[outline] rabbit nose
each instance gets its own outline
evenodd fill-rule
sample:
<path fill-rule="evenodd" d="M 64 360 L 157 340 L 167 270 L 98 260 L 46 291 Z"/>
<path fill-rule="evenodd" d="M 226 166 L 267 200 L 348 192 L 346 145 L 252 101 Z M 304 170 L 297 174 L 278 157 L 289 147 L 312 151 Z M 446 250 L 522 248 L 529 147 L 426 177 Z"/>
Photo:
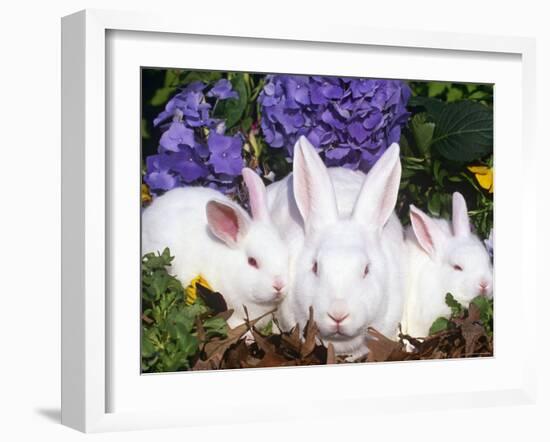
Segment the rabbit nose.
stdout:
<path fill-rule="evenodd" d="M 278 279 L 277 278 L 272 286 L 277 292 L 278 292 L 282 291 L 285 286 L 284 282 L 282 280 Z"/>
<path fill-rule="evenodd" d="M 334 314 L 328 313 L 328 315 L 332 320 L 338 324 L 345 320 L 349 315 L 349 313 L 342 313 Z"/>
<path fill-rule="evenodd" d="M 483 294 L 483 295 L 487 293 L 489 288 L 489 282 L 485 280 L 483 280 L 479 283 L 480 293 Z"/>

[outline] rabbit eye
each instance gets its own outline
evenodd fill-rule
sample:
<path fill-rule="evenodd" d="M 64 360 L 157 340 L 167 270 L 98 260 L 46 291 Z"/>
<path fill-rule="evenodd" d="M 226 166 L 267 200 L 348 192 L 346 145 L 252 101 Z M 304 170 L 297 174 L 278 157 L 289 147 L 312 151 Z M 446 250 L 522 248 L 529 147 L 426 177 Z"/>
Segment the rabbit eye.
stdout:
<path fill-rule="evenodd" d="M 318 273 L 318 265 L 317 261 L 315 261 L 312 267 L 312 271 L 316 276 Z"/>
<path fill-rule="evenodd" d="M 463 267 L 457 264 L 454 264 L 453 267 L 454 270 L 459 271 L 463 271 Z"/>
<path fill-rule="evenodd" d="M 255 268 L 259 268 L 258 264 L 256 259 L 252 257 L 249 257 L 248 260 L 248 264 L 253 267 Z"/>
<path fill-rule="evenodd" d="M 368 275 L 369 271 L 369 265 L 367 264 L 364 269 L 363 278 L 364 278 Z"/>

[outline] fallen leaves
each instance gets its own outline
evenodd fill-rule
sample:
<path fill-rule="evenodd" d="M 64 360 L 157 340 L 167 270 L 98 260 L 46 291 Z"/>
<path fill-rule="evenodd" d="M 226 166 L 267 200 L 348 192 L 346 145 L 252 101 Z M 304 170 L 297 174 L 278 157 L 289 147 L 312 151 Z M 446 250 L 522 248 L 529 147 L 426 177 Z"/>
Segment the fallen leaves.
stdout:
<path fill-rule="evenodd" d="M 398 341 L 391 340 L 372 329 L 368 330 L 374 339 L 368 341 L 369 353 L 367 357 L 367 362 L 397 361 L 475 357 L 485 357 L 493 355 L 493 339 L 487 333 L 481 321 L 480 309 L 474 304 L 470 304 L 469 309 L 460 316 L 449 320 L 448 328 L 424 338 L 417 338 L 401 334 Z M 406 349 L 407 342 L 412 349 Z"/>
<path fill-rule="evenodd" d="M 256 327 L 257 321 L 274 312 L 269 312 L 262 316 L 248 321 L 233 329 L 229 329 L 225 339 L 214 339 L 205 344 L 198 359 L 193 366 L 192 370 L 276 367 L 350 363 L 346 355 L 336 355 L 332 344 L 325 345 L 322 341 L 311 308 L 309 319 L 303 331 L 296 325 L 291 331 L 278 334 L 263 335 Z M 385 336 L 373 328 L 369 328 L 367 343 L 369 350 L 368 355 L 354 360 L 354 362 L 381 362 L 492 356 L 493 350 L 492 337 L 488 335 L 481 321 L 480 309 L 472 303 L 468 309 L 459 317 L 450 318 L 448 328 L 424 338 L 417 338 L 401 334 L 398 340 L 393 340 Z"/>
<path fill-rule="evenodd" d="M 367 343 L 369 350 L 367 357 L 367 362 L 377 362 L 394 361 L 407 360 L 408 356 L 403 343 L 392 340 L 383 335 L 373 328 L 368 328 L 369 336 Z"/>
<path fill-rule="evenodd" d="M 474 298 L 467 310 L 448 293 L 444 299 L 450 309 L 450 318 L 439 318 L 432 324 L 429 337 L 413 337 L 401 334 L 396 341 L 370 327 L 366 336 L 369 352 L 367 356 L 347 355 L 337 355 L 332 343 L 323 342 L 311 308 L 308 320 L 303 328 L 297 325 L 289 331 L 283 332 L 271 310 L 258 318 L 249 319 L 235 328 L 230 328 L 226 322 L 233 315 L 222 295 L 210 288 L 205 280 L 198 277 L 185 290 L 178 280 L 166 271 L 173 258 L 167 248 L 163 253 L 145 255 L 142 261 L 142 371 L 147 373 L 189 370 L 209 370 L 334 364 L 354 362 L 376 362 L 493 356 L 493 302 L 484 297 Z M 266 325 L 260 320 L 271 317 L 272 321 Z"/>
<path fill-rule="evenodd" d="M 310 309 L 310 316 L 302 334 L 298 325 L 294 327 L 291 331 L 278 334 L 263 335 L 256 327 L 257 322 L 275 311 L 271 311 L 253 320 L 249 320 L 237 327 L 228 330 L 226 338 L 213 339 L 205 343 L 198 358 L 192 368 L 194 370 L 275 367 L 305 365 L 320 365 L 339 362 L 330 343 L 328 348 L 322 344 L 319 334 L 319 330 L 313 319 L 313 311 Z"/>

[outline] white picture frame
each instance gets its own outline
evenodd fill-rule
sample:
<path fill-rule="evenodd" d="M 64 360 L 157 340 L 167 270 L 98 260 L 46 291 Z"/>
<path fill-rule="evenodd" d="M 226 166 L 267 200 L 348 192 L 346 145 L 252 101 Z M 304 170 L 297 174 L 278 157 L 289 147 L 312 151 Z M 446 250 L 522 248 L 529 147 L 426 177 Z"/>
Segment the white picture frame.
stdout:
<path fill-rule="evenodd" d="M 207 425 L 212 422 L 247 422 L 312 416 L 335 415 L 334 409 L 322 406 L 328 401 L 338 401 L 337 415 L 365 415 L 377 410 L 391 411 L 533 403 L 535 395 L 535 364 L 534 339 L 522 339 L 524 360 L 511 363 L 505 346 L 515 343 L 506 319 L 508 311 L 504 301 L 496 316 L 499 337 L 495 357 L 486 360 L 426 362 L 399 364 L 369 364 L 368 373 L 365 365 L 285 369 L 239 370 L 233 372 L 185 373 L 141 377 L 131 366 L 118 374 L 124 360 L 139 356 L 117 350 L 119 316 L 109 292 L 114 288 L 112 269 L 119 259 L 120 246 L 113 246 L 124 233 L 117 227 L 136 214 L 118 204 L 128 194 L 118 185 L 125 179 L 134 186 L 132 163 L 125 167 L 109 143 L 119 144 L 117 130 L 108 130 L 108 122 L 118 118 L 116 106 L 111 103 L 112 82 L 120 81 L 110 67 L 118 62 L 120 66 L 148 65 L 136 50 L 136 35 L 145 55 L 149 40 L 154 41 L 159 62 L 170 67 L 169 58 L 162 58 L 162 45 L 180 44 L 190 37 L 196 42 L 213 38 L 222 46 L 227 39 L 237 48 L 242 44 L 310 50 L 329 51 L 336 58 L 340 52 L 363 50 L 379 52 L 397 51 L 395 61 L 415 51 L 417 57 L 432 56 L 429 72 L 412 58 L 410 76 L 402 78 L 446 79 L 437 73 L 437 59 L 453 55 L 480 68 L 475 79 L 484 78 L 485 58 L 500 57 L 511 61 L 510 84 L 521 84 L 511 100 L 522 108 L 515 113 L 522 116 L 513 128 L 506 124 L 508 116 L 503 111 L 499 120 L 496 98 L 495 143 L 518 142 L 522 168 L 537 160 L 533 135 L 535 91 L 534 41 L 530 39 L 397 30 L 393 31 L 366 28 L 302 26 L 298 29 L 263 23 L 186 22 L 184 28 L 177 18 L 166 15 L 87 10 L 62 18 L 62 423 L 85 432 L 195 425 Z M 497 196 L 495 222 L 505 238 L 507 229 L 520 228 L 518 236 L 510 245 L 511 252 L 520 255 L 519 276 L 512 282 L 505 255 L 495 266 L 495 290 L 517 289 L 522 293 L 515 305 L 520 314 L 536 301 L 536 276 L 530 262 L 536 254 L 535 221 L 536 191 L 509 181 L 507 171 L 515 164 L 497 153 L 495 187 L 516 201 L 521 199 L 522 209 L 514 224 L 498 220 L 506 215 L 506 200 Z M 380 379 L 406 370 L 407 374 L 433 380 L 433 372 L 464 373 L 464 379 L 451 392 L 435 382 L 422 393 L 397 386 L 391 391 L 357 388 L 353 394 L 324 396 L 308 394 L 282 407 L 276 396 L 278 381 L 307 390 L 319 375 L 328 380 L 340 376 L 345 369 L 346 379 L 359 379 L 367 373 Z M 229 416 L 197 406 L 192 410 L 173 407 L 168 392 L 194 375 L 193 383 L 231 396 L 232 406 L 246 406 L 245 396 L 235 397 L 235 390 L 247 382 L 254 390 L 273 378 L 273 404 L 255 408 L 240 416 Z M 131 392 L 158 395 L 167 399 L 167 407 L 126 406 L 136 402 Z M 504 372 L 485 388 L 469 381 L 468 375 L 475 372 L 491 373 Z M 244 65 L 239 60 L 217 61 L 219 69 L 253 70 L 254 62 Z M 116 281 L 130 281 L 136 266 L 127 271 L 118 267 Z M 525 338 L 533 337 L 537 325 L 531 321 L 522 332 Z M 137 124 L 137 129 L 130 139 L 138 138 L 139 120 L 131 122 L 136 110 L 131 110 L 128 124 Z M 258 62 L 257 70 L 271 72 L 268 61 Z M 122 34 L 121 46 L 108 40 Z M 327 74 L 341 73 L 336 66 L 316 69 L 335 69 Z M 497 248 L 508 241 L 496 239 Z M 510 141 L 500 136 L 509 130 Z M 138 106 L 139 90 L 133 88 Z M 114 406 L 112 398 L 114 390 L 118 399 Z M 501 103 L 506 104 L 507 95 L 501 95 Z M 202 389 L 186 390 L 195 395 Z M 120 380 L 133 379 L 134 383 Z"/>

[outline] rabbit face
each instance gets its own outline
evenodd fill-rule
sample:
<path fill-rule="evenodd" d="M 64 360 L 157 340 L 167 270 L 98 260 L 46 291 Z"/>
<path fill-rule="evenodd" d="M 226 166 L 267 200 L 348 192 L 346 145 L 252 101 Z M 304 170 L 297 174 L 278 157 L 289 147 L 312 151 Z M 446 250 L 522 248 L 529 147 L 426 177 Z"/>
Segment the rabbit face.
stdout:
<path fill-rule="evenodd" d="M 295 284 L 296 300 L 300 318 L 308 315 L 309 306 L 313 307 L 314 319 L 318 326 L 323 340 L 333 342 L 337 352 L 351 352 L 362 342 L 368 325 L 376 318 L 384 303 L 384 293 L 387 270 L 384 257 L 379 251 L 376 235 L 367 233 L 363 226 L 349 220 L 327 227 L 326 231 L 321 231 L 315 248 L 306 250 L 299 260 L 300 264 Z"/>
<path fill-rule="evenodd" d="M 492 267 L 489 256 L 485 248 L 479 239 L 472 234 L 469 238 L 462 240 L 450 240 L 440 264 L 442 269 L 441 281 L 445 281 L 445 286 L 449 288 L 447 291 L 453 294 L 454 298 L 466 307 L 467 307 L 470 301 L 481 294 L 491 299 L 493 292 L 493 276 Z"/>
<path fill-rule="evenodd" d="M 417 242 L 435 265 L 435 270 L 423 276 L 427 287 L 436 285 L 442 296 L 449 293 L 466 308 L 471 300 L 480 295 L 491 298 L 493 294 L 493 268 L 488 252 L 479 238 L 471 232 L 467 210 L 466 203 L 461 193 L 453 193 L 453 212 L 451 224 L 443 220 L 431 218 L 416 207 L 411 206 L 411 225 Z M 435 284 L 429 282 L 435 280 Z"/>
<path fill-rule="evenodd" d="M 388 302 L 387 279 L 391 272 L 384 258 L 381 242 L 381 232 L 392 213 L 395 205 L 401 172 L 398 146 L 393 144 L 380 159 L 366 177 L 350 216 L 340 217 L 333 185 L 326 168 L 311 144 L 302 136 L 295 147 L 293 174 L 293 194 L 303 221 L 305 235 L 304 246 L 294 264 L 293 291 L 292 295 L 296 316 L 304 322 L 311 306 L 323 339 L 333 342 L 337 353 L 354 353 L 365 345 L 366 330 L 376 320 L 382 323 Z"/>
<path fill-rule="evenodd" d="M 273 224 L 268 213 L 265 187 L 260 177 L 250 169 L 244 168 L 242 174 L 248 190 L 252 218 L 238 205 L 230 201 L 214 200 L 209 201 L 206 208 L 209 231 L 233 251 L 230 260 L 218 269 L 223 272 L 226 283 L 226 292 L 234 294 L 234 298 L 240 298 L 235 303 L 241 305 L 259 304 L 274 305 L 282 300 L 287 291 L 289 258 L 287 248 Z"/>
<path fill-rule="evenodd" d="M 246 283 L 241 288 L 248 298 L 259 304 L 272 304 L 280 302 L 286 294 L 288 289 L 288 252 L 279 235 L 271 225 L 262 223 L 253 223 L 246 235 L 242 240 L 241 248 L 241 255 L 238 259 L 242 261 L 242 278 Z"/>

